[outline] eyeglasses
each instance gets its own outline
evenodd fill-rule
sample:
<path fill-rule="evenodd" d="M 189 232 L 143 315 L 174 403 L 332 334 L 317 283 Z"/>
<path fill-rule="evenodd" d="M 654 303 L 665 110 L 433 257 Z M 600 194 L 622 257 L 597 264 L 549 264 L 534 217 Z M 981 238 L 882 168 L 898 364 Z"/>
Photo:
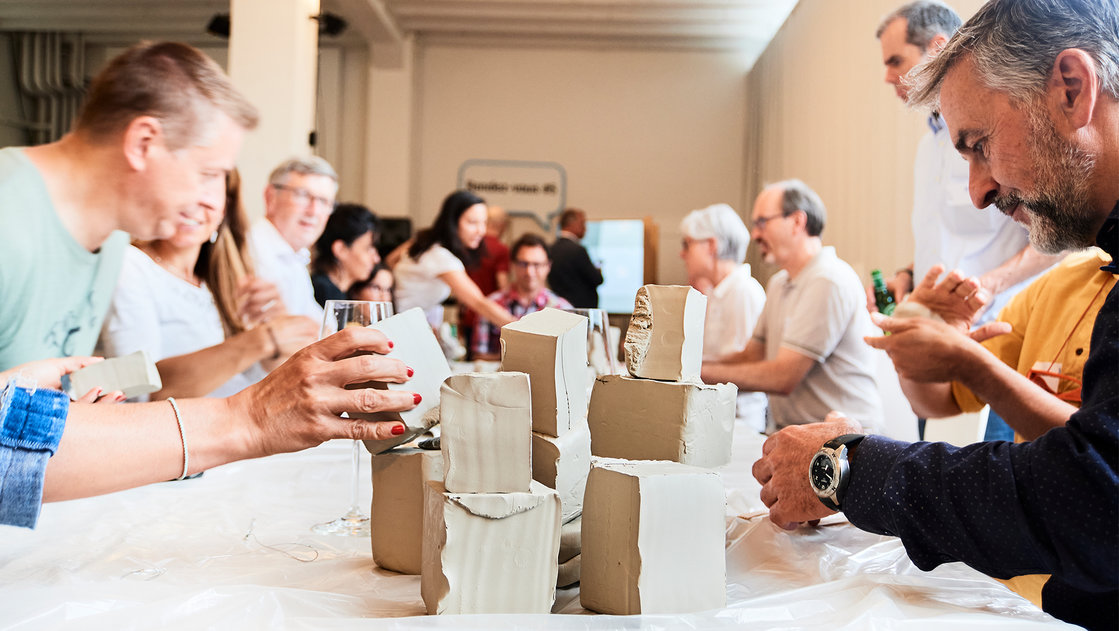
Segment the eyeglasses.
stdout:
<path fill-rule="evenodd" d="M 305 189 L 297 187 L 292 187 L 281 184 L 272 184 L 273 188 L 289 193 L 297 204 L 305 206 L 313 202 L 320 208 L 333 208 L 334 204 L 334 200 L 324 197 L 314 195 Z"/>
<path fill-rule="evenodd" d="M 520 269 L 536 269 L 541 270 L 546 269 L 550 266 L 550 262 L 535 262 L 516 260 L 512 263 Z"/>
<path fill-rule="evenodd" d="M 768 216 L 761 216 L 753 220 L 752 225 L 752 229 L 764 229 L 764 226 L 770 221 L 776 219 L 782 218 L 788 216 L 782 213 Z"/>

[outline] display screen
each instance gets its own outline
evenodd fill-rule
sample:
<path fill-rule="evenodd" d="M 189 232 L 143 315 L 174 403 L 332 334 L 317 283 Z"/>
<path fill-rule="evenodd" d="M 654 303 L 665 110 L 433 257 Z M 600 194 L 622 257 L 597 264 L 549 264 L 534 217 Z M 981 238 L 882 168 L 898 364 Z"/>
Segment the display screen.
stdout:
<path fill-rule="evenodd" d="M 644 284 L 644 222 L 640 220 L 602 220 L 598 221 L 588 221 L 586 234 L 582 242 L 593 262 L 603 271 L 604 283 L 598 287 L 599 307 L 610 313 L 632 313 L 637 290 Z"/>

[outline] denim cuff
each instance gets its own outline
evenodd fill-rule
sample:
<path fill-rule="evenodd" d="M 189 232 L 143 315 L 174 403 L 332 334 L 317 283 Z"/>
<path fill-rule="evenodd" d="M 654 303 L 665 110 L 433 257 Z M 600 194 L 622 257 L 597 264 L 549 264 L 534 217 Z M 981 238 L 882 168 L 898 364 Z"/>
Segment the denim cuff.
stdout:
<path fill-rule="evenodd" d="M 60 391 L 42 388 L 30 389 L 8 384 L 0 395 L 0 445 L 15 449 L 48 452 L 49 456 L 55 453 L 62 436 L 70 402 L 68 396 Z"/>

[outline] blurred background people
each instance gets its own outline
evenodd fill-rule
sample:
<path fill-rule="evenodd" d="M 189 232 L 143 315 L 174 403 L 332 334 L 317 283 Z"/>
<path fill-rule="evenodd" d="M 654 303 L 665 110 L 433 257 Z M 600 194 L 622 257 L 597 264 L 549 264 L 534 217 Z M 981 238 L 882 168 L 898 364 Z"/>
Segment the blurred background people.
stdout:
<path fill-rule="evenodd" d="M 559 224 L 560 231 L 550 250 L 552 259 L 552 269 L 548 276 L 548 284 L 555 293 L 569 301 L 575 308 L 597 308 L 598 302 L 597 288 L 604 280 L 601 270 L 595 266 L 581 241 L 586 233 L 586 213 L 580 209 L 568 208 L 561 214 Z"/>
<path fill-rule="evenodd" d="M 338 185 L 336 172 L 326 160 L 315 156 L 295 158 L 284 161 L 273 170 L 264 192 L 265 216 L 254 223 L 251 229 L 249 239 L 258 274 L 278 287 L 287 311 L 292 314 L 305 315 L 321 322 L 323 315 L 322 308 L 316 301 L 308 270 L 310 259 L 309 249 L 321 235 L 334 206 Z"/>
<path fill-rule="evenodd" d="M 758 281 L 752 277 L 749 265 L 744 263 L 750 239 L 749 231 L 735 210 L 726 204 L 716 204 L 706 208 L 692 211 L 681 220 L 680 231 L 683 236 L 681 256 L 691 285 L 707 295 L 703 345 L 703 361 L 717 361 L 742 352 L 750 340 L 765 302 L 765 292 Z M 764 432 L 767 400 L 763 392 L 740 391 L 738 397 L 737 416 L 758 432 Z"/>
<path fill-rule="evenodd" d="M 516 318 L 549 307 L 561 309 L 573 308 L 570 303 L 547 288 L 546 281 L 551 262 L 546 242 L 536 234 L 524 234 L 511 247 L 512 269 L 511 282 L 507 288 L 490 294 L 487 298 L 509 311 Z M 478 321 L 472 338 L 474 357 L 478 359 L 493 360 L 500 359 L 499 328 L 483 318 Z"/>
<path fill-rule="evenodd" d="M 311 279 L 316 301 L 324 307 L 327 300 L 346 300 L 348 292 L 355 283 L 369 279 L 375 267 L 380 261 L 380 256 L 376 248 L 377 222 L 375 215 L 365 206 L 352 203 L 338 204 L 328 219 L 322 233 L 315 243 Z"/>
<path fill-rule="evenodd" d="M 486 234 L 483 238 L 483 252 L 474 265 L 467 268 L 467 274 L 478 286 L 481 292 L 487 296 L 497 291 L 506 289 L 510 281 L 510 250 L 503 241 L 507 235 L 509 225 L 508 214 L 499 206 L 488 206 Z M 473 346 L 472 341 L 473 333 L 479 320 L 477 313 L 464 305 L 459 312 L 459 331 L 468 350 L 468 358 L 472 353 Z"/>
<path fill-rule="evenodd" d="M 226 397 L 261 379 L 270 368 L 317 338 L 318 323 L 308 318 L 272 312 L 268 321 L 251 328 L 246 325 L 239 288 L 242 275 L 250 275 L 253 269 L 246 250 L 246 217 L 240 202 L 239 179 L 235 170 L 226 178 L 217 178 L 209 185 L 225 190 L 211 197 L 219 203 L 202 202 L 203 220 L 180 222 L 171 237 L 136 242 L 126 250 L 121 271 L 102 330 L 100 345 L 107 357 L 125 355 L 145 349 L 156 363 L 164 387 L 150 398 L 213 396 Z"/>
<path fill-rule="evenodd" d="M 353 285 L 347 293 L 348 298 L 354 300 L 363 300 L 379 302 L 394 302 L 394 277 L 391 271 L 383 262 L 378 262 L 368 278 Z"/>

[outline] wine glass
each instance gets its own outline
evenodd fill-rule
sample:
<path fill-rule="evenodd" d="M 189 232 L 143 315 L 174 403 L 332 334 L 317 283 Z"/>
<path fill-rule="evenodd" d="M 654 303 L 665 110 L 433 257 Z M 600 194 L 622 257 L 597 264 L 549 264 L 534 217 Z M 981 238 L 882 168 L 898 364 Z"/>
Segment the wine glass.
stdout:
<path fill-rule="evenodd" d="M 596 377 L 604 375 L 618 373 L 616 357 L 618 346 L 617 333 L 611 334 L 607 312 L 603 309 L 591 308 L 571 308 L 562 310 L 583 316 L 588 319 L 587 341 L 587 377 L 588 399 Z"/>
<path fill-rule="evenodd" d="M 323 323 L 320 333 L 320 340 L 349 326 L 366 326 L 394 315 L 392 302 L 380 302 L 345 300 L 328 300 L 326 303 Z M 369 516 L 364 513 L 358 503 L 361 442 L 354 439 L 352 453 L 352 479 L 350 508 L 344 515 L 332 521 L 318 524 L 312 527 L 312 531 L 319 534 L 330 534 L 348 536 L 370 536 Z"/>

